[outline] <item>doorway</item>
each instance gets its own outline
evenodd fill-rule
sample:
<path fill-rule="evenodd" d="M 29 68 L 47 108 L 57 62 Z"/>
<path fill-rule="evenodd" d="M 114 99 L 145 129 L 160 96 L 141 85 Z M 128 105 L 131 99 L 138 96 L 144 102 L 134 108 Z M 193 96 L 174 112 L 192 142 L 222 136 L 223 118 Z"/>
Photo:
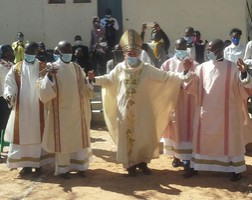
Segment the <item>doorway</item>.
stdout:
<path fill-rule="evenodd" d="M 118 36 L 117 34 L 117 39 L 121 37 L 123 31 L 122 14 L 122 0 L 99 0 L 97 1 L 98 7 L 98 15 L 100 19 L 104 17 L 105 15 L 105 10 L 106 8 L 110 8 L 112 12 L 112 17 L 117 19 L 119 25 Z"/>

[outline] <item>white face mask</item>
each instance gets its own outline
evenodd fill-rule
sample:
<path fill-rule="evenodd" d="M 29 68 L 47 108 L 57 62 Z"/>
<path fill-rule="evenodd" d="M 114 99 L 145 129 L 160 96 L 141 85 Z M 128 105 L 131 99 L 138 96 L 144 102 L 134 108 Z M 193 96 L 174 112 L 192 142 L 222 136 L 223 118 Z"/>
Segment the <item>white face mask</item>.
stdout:
<path fill-rule="evenodd" d="M 75 43 L 77 45 L 81 45 L 82 43 L 82 41 L 80 40 L 76 40 Z"/>

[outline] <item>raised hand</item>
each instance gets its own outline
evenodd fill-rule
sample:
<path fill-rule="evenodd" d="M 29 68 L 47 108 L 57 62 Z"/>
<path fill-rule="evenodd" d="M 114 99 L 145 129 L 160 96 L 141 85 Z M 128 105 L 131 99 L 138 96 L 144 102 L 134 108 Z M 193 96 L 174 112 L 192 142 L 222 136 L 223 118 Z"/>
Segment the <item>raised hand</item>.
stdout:
<path fill-rule="evenodd" d="M 188 57 L 183 60 L 184 71 L 187 72 L 193 67 L 193 60 L 190 58 Z"/>

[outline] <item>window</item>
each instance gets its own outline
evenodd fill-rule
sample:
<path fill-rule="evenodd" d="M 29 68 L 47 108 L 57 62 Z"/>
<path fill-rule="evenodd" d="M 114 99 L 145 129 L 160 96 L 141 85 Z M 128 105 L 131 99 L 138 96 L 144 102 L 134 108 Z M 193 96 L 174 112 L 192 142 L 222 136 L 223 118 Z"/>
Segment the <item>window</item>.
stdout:
<path fill-rule="evenodd" d="M 73 3 L 90 3 L 92 1 L 90 0 L 73 0 Z"/>
<path fill-rule="evenodd" d="M 63 4 L 67 2 L 64 0 L 48 0 L 48 3 L 51 4 Z"/>

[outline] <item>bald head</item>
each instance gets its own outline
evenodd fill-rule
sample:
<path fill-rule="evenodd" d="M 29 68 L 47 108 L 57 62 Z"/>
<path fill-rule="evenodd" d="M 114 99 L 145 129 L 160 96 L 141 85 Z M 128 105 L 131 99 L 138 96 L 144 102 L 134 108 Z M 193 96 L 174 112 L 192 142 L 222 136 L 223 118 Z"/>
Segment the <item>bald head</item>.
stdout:
<path fill-rule="evenodd" d="M 72 46 L 69 42 L 65 41 L 60 41 L 58 44 L 58 49 L 61 53 L 65 54 L 63 53 L 68 54 L 72 54 Z"/>
<path fill-rule="evenodd" d="M 193 27 L 187 27 L 186 26 L 184 35 L 187 37 L 188 37 L 194 36 L 194 31 Z"/>
<path fill-rule="evenodd" d="M 186 50 L 187 48 L 187 43 L 185 39 L 184 38 L 180 38 L 176 40 L 175 43 L 175 49 L 178 50 Z"/>
<path fill-rule="evenodd" d="M 224 43 L 223 41 L 219 39 L 215 39 L 215 40 L 209 42 L 207 46 L 207 50 L 211 52 L 214 52 L 217 57 L 217 59 L 219 59 L 223 57 Z"/>
<path fill-rule="evenodd" d="M 38 44 L 34 42 L 29 42 L 25 44 L 25 54 L 34 55 L 36 55 L 38 51 Z"/>
<path fill-rule="evenodd" d="M 60 55 L 61 62 L 62 61 L 65 63 L 70 63 L 72 59 L 72 46 L 69 42 L 65 41 L 60 41 L 58 44 L 58 48 Z"/>

